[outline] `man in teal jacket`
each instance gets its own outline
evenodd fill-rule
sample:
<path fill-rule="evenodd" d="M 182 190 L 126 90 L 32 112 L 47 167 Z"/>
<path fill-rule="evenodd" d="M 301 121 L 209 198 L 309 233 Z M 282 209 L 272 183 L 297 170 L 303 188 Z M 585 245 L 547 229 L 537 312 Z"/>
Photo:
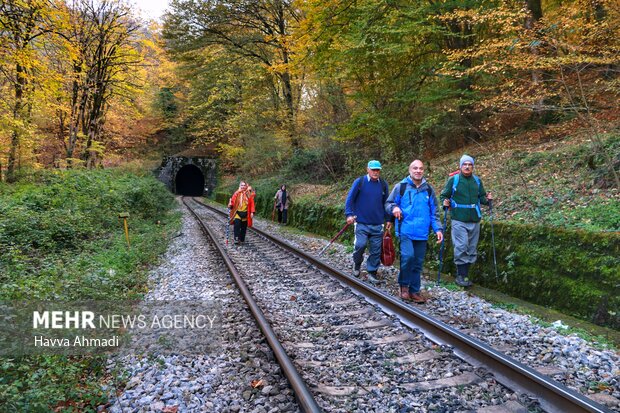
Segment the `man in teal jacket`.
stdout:
<path fill-rule="evenodd" d="M 400 270 L 398 281 L 400 286 L 399 296 L 404 300 L 411 300 L 417 303 L 423 303 L 427 300 L 420 294 L 421 282 L 421 275 L 430 228 L 436 233 L 439 244 L 443 238 L 442 227 L 439 218 L 439 210 L 435 193 L 432 187 L 424 178 L 424 166 L 421 160 L 414 160 L 409 167 L 409 175 L 396 185 L 385 203 L 385 211 L 400 220 L 396 225 L 396 235 L 400 237 L 400 247 L 401 251 Z"/>
<path fill-rule="evenodd" d="M 463 155 L 459 161 L 460 172 L 449 178 L 440 196 L 443 205 L 450 208 L 451 212 L 452 228 L 451 233 L 454 250 L 454 261 L 457 268 L 456 282 L 459 286 L 468 287 L 472 285 L 468 278 L 470 265 L 476 261 L 477 255 L 477 247 L 480 231 L 481 212 L 480 204 L 488 205 L 493 198 L 491 192 L 487 193 L 479 177 L 474 174 L 474 159 L 468 155 Z"/>

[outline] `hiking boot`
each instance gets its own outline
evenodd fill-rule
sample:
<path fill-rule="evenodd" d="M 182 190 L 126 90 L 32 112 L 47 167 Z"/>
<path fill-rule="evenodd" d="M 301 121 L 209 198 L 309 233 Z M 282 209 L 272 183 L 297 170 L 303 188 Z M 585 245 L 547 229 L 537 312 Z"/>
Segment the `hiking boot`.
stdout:
<path fill-rule="evenodd" d="M 234 239 L 234 245 L 239 245 L 240 243 L 240 242 L 238 239 Z"/>
<path fill-rule="evenodd" d="M 407 286 L 400 286 L 399 296 L 402 300 L 409 301 L 411 300 L 411 297 L 409 293 L 409 287 Z"/>
<path fill-rule="evenodd" d="M 469 287 L 473 285 L 469 280 L 468 277 L 464 277 L 460 275 L 457 275 L 455 282 L 458 285 L 462 287 Z"/>
<path fill-rule="evenodd" d="M 383 281 L 383 276 L 382 278 L 380 274 L 379 276 L 379 271 L 375 270 L 373 271 L 368 271 L 368 275 L 375 279 L 376 281 L 381 283 L 385 281 Z"/>
<path fill-rule="evenodd" d="M 360 268 L 362 266 L 359 266 L 355 265 L 354 268 L 353 272 L 353 276 L 357 278 L 360 278 L 361 273 Z"/>
<path fill-rule="evenodd" d="M 424 304 L 428 300 L 418 293 L 413 293 L 409 295 L 412 301 L 419 304 Z"/>
<path fill-rule="evenodd" d="M 367 277 L 368 282 L 373 283 L 371 284 L 376 284 L 380 282 L 376 277 L 377 277 L 377 275 L 376 271 L 370 271 L 372 272 L 368 272 Z"/>

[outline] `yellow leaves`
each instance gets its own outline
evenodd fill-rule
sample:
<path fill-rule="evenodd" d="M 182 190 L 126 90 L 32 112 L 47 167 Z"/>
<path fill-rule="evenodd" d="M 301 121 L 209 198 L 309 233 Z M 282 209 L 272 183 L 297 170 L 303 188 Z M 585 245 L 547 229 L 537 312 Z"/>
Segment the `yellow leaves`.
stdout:
<path fill-rule="evenodd" d="M 289 70 L 290 65 L 289 64 L 281 63 L 273 63 L 269 66 L 266 66 L 267 71 L 271 73 L 282 74 L 288 72 Z"/>
<path fill-rule="evenodd" d="M 501 5 L 496 8 L 489 8 L 471 9 L 457 9 L 437 16 L 436 19 L 445 23 L 459 22 L 463 23 L 467 23 L 474 26 L 490 25 L 494 27 L 499 27 L 512 30 L 513 27 L 521 24 L 527 16 L 526 10 L 522 9 L 511 9 L 505 5 Z"/>
<path fill-rule="evenodd" d="M 222 156 L 226 158 L 236 158 L 241 157 L 245 154 L 246 150 L 241 146 L 237 146 L 225 143 L 220 143 L 218 146 L 221 151 Z"/>

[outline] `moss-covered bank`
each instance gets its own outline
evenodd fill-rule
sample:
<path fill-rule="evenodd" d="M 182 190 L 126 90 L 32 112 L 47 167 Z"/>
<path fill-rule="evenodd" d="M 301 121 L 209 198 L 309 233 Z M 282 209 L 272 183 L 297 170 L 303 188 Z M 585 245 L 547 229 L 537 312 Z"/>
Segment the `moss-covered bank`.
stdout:
<path fill-rule="evenodd" d="M 561 229 L 542 226 L 500 222 L 494 224 L 498 272 L 497 278 L 494 270 L 490 226 L 487 218 L 482 224 L 478 261 L 472 268 L 471 277 L 476 283 L 540 305 L 548 306 L 602 326 L 620 329 L 620 233 L 603 233 Z M 294 226 L 320 235 L 333 236 L 344 224 L 343 208 L 322 205 L 312 201 L 302 200 L 295 203 L 289 212 L 289 223 Z M 259 193 L 256 200 L 257 214 L 270 219 L 273 207 L 272 196 Z M 436 267 L 438 248 L 434 242 L 429 247 L 426 263 Z M 445 272 L 454 274 L 455 268 L 452 262 L 452 248 L 448 247 L 444 267 Z M 216 201 L 226 204 L 231 194 L 216 193 Z M 352 231 L 347 231 L 342 238 L 352 239 Z"/>

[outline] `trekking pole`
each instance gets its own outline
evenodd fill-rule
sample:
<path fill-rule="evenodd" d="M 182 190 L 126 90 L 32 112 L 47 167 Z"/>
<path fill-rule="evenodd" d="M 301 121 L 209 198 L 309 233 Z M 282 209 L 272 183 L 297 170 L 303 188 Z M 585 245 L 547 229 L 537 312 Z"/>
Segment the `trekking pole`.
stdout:
<path fill-rule="evenodd" d="M 440 248 L 439 255 L 439 266 L 438 270 L 436 286 L 440 285 L 441 272 L 443 263 L 443 255 L 445 247 L 445 240 L 447 228 L 447 216 L 448 208 L 447 206 L 443 206 L 444 215 L 442 231 L 443 232 L 443 236 Z"/>
<path fill-rule="evenodd" d="M 226 238 L 225 243 L 228 247 L 229 240 L 230 228 L 230 208 L 227 208 L 226 226 L 225 230 Z"/>
<path fill-rule="evenodd" d="M 496 250 L 494 238 L 493 214 L 492 204 L 492 200 L 489 200 L 489 210 L 490 214 L 491 232 L 492 237 L 493 259 L 494 267 L 496 278 L 497 281 L 499 279 L 496 258 Z"/>
<path fill-rule="evenodd" d="M 319 252 L 318 256 L 319 256 L 331 246 L 334 241 L 340 236 L 341 236 L 348 227 L 351 224 L 347 223 L 346 223 L 344 227 L 337 233 L 323 249 Z"/>
<path fill-rule="evenodd" d="M 272 213 L 272 216 L 271 219 L 273 223 L 275 220 L 276 204 L 276 200 L 274 200 L 274 205 Z"/>

